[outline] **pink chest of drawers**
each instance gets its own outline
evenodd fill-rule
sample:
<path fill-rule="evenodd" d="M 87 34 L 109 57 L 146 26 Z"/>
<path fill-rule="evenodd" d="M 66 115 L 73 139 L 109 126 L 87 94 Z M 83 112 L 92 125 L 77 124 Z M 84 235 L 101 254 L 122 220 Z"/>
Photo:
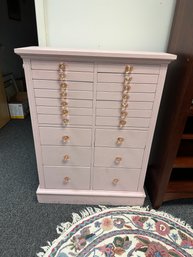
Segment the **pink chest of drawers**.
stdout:
<path fill-rule="evenodd" d="M 111 204 L 142 205 L 145 197 L 143 187 L 149 155 L 168 63 L 175 59 L 174 55 L 161 53 L 125 52 L 75 51 L 34 47 L 16 49 L 15 52 L 23 58 L 30 108 L 36 155 L 39 179 L 39 186 L 37 190 L 38 202 L 44 202 L 98 204 Z"/>

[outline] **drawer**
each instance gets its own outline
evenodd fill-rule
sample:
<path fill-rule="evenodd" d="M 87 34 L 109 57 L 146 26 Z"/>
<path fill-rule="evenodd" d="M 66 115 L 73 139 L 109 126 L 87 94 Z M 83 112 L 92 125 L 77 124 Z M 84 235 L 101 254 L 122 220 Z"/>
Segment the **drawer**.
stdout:
<path fill-rule="evenodd" d="M 106 129 L 96 129 L 95 142 L 95 146 L 112 147 L 117 147 L 122 148 L 126 147 L 139 148 L 144 148 L 146 144 L 147 135 L 147 131 L 139 130 L 124 130 L 116 129 L 118 130 Z"/>
<path fill-rule="evenodd" d="M 51 98 L 47 98 L 37 97 L 39 98 L 35 98 L 36 105 L 39 106 L 51 106 L 56 107 L 61 106 L 61 104 L 60 99 Z M 78 107 L 87 108 L 92 108 L 93 104 L 92 105 L 92 100 L 79 100 L 69 99 L 67 100 L 68 104 L 68 107 L 73 107 L 78 108 L 76 107 L 80 108 Z"/>
<path fill-rule="evenodd" d="M 121 92 L 122 94 L 123 88 L 123 83 L 98 83 L 97 86 L 97 91 L 102 92 Z M 155 93 L 157 85 L 155 84 L 143 84 L 145 83 L 139 84 L 132 84 L 134 83 L 130 84 L 131 89 L 130 87 L 129 93 L 138 92 L 151 93 Z"/>
<path fill-rule="evenodd" d="M 40 114 L 55 114 L 60 115 L 61 113 L 61 108 L 59 107 L 40 106 L 37 106 L 37 113 Z M 72 107 L 68 109 L 69 111 L 69 116 L 84 115 L 92 115 L 92 109 L 90 108 L 74 108 Z"/>
<path fill-rule="evenodd" d="M 97 100 L 117 101 L 121 101 L 122 99 L 122 92 L 97 92 L 97 97 L 96 95 Z M 155 97 L 155 94 L 153 93 L 129 93 L 129 100 L 127 101 L 149 101 L 153 102 Z"/>
<path fill-rule="evenodd" d="M 97 75 L 97 81 L 100 82 L 104 82 L 113 83 L 111 82 L 118 83 L 123 83 L 124 81 L 124 74 L 114 73 L 100 73 L 100 71 Z M 132 83 L 143 83 L 156 84 L 158 80 L 158 75 L 154 74 L 134 74 L 130 76 L 132 77 Z"/>
<path fill-rule="evenodd" d="M 84 147 L 66 146 L 42 146 L 42 151 L 43 165 L 50 166 L 90 166 L 91 150 L 89 147 Z"/>
<path fill-rule="evenodd" d="M 68 71 L 81 71 L 85 72 L 86 71 L 93 72 L 94 68 L 94 67 L 93 63 L 89 62 L 76 62 L 64 60 L 61 57 L 60 59 L 51 61 L 52 60 L 31 60 L 31 66 L 32 70 L 53 70 L 57 71 L 59 67 L 59 63 L 63 62 L 65 65 L 65 69 Z"/>
<path fill-rule="evenodd" d="M 124 127 L 135 127 L 144 128 L 148 128 L 150 123 L 150 119 L 148 118 L 126 118 L 127 123 L 126 124 Z M 117 127 L 119 126 L 120 118 L 118 117 L 101 117 L 97 116 L 95 122 L 97 126 L 108 126 Z"/>
<path fill-rule="evenodd" d="M 41 127 L 39 128 L 40 134 L 40 139 L 41 145 L 52 145 L 79 146 L 91 146 L 91 129 L 71 128 L 64 128 L 45 127 Z"/>
<path fill-rule="evenodd" d="M 48 124 L 63 125 L 61 115 L 54 115 L 38 114 L 38 123 L 41 124 Z M 91 126 L 92 125 L 92 121 L 93 117 L 91 116 L 70 116 L 68 125 L 87 125 Z"/>
<path fill-rule="evenodd" d="M 90 177 L 90 168 L 72 167 L 53 167 L 55 166 L 49 167 L 45 166 L 44 168 L 45 186 L 46 188 L 51 189 L 89 189 Z"/>
<path fill-rule="evenodd" d="M 58 81 L 50 80 L 33 80 L 33 87 L 36 89 L 41 89 L 60 90 L 60 83 Z M 93 89 L 93 83 L 87 82 L 71 82 L 71 81 L 67 83 L 68 91 L 92 91 Z"/>
<path fill-rule="evenodd" d="M 66 81 L 93 81 L 94 78 L 93 73 L 89 72 L 76 72 L 70 71 L 65 73 Z M 32 70 L 32 79 L 37 79 L 54 80 L 58 80 L 59 78 L 58 71 L 48 70 Z"/>
<path fill-rule="evenodd" d="M 130 102 L 129 100 L 128 105 L 128 109 L 130 110 L 134 109 L 135 110 L 142 110 L 140 109 L 147 110 L 151 110 L 153 107 L 153 102 L 142 102 L 144 101 L 140 102 L 136 101 L 137 102 Z M 120 110 L 121 102 L 117 101 L 105 101 L 99 100 L 101 101 L 96 101 L 96 108 L 99 109 L 103 109 L 107 108 Z"/>
<path fill-rule="evenodd" d="M 144 150 L 142 149 L 128 148 L 112 148 L 96 147 L 95 150 L 95 157 L 94 166 L 110 167 L 111 168 L 115 167 L 119 168 L 141 168 L 143 155 Z M 120 158 L 119 164 L 117 158 Z"/>
<path fill-rule="evenodd" d="M 94 168 L 93 185 L 93 189 L 96 190 L 100 190 L 117 191 L 115 190 L 124 191 L 137 191 L 140 171 L 139 169 L 126 169 L 106 168 Z"/>
<path fill-rule="evenodd" d="M 117 63 L 118 64 L 110 63 L 100 63 L 102 64 L 98 64 L 97 67 L 98 72 L 106 73 L 104 72 L 111 73 L 109 72 L 118 73 L 124 73 L 125 71 L 126 65 L 130 65 L 133 66 L 132 74 L 136 73 L 149 74 L 159 74 L 160 70 L 160 66 L 158 65 L 143 65 L 132 63 L 121 63 L 123 64 Z"/>
<path fill-rule="evenodd" d="M 60 91 L 58 90 L 35 89 L 34 90 L 35 97 L 39 97 L 52 98 L 61 98 L 60 95 Z M 92 91 L 68 91 L 67 94 L 67 99 L 92 99 L 93 97 L 93 95 Z"/>
<path fill-rule="evenodd" d="M 96 111 L 96 115 L 99 116 L 106 117 L 104 116 L 115 117 L 120 117 L 120 109 L 97 109 Z M 128 109 L 127 111 L 128 115 L 127 117 L 147 117 L 147 118 L 151 117 L 151 115 L 152 111 L 150 110 L 132 110 Z"/>

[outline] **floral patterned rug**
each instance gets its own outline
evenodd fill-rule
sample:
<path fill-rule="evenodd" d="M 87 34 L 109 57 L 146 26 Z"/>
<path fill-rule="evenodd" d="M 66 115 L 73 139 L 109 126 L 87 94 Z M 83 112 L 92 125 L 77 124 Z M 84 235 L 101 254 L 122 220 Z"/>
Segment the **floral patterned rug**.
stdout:
<path fill-rule="evenodd" d="M 37 254 L 38 257 L 120 257 L 145 257 L 181 257 L 185 256 L 189 257 L 193 257 L 193 230 L 186 224 L 170 215 L 165 213 L 138 207 L 129 207 L 107 208 L 102 206 L 94 208 L 89 207 L 78 214 L 73 213 L 73 223 L 63 223 L 57 227 L 57 232 L 62 235 L 51 243 L 48 242 L 48 246 L 42 247 L 43 251 Z"/>

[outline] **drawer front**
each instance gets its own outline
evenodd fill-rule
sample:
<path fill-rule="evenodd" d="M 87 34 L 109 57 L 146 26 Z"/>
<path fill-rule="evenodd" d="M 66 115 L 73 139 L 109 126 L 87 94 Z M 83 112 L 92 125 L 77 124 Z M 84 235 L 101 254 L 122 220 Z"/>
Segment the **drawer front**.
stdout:
<path fill-rule="evenodd" d="M 117 147 L 122 148 L 127 147 L 140 148 L 144 148 L 146 144 L 147 135 L 147 131 L 137 130 L 121 130 L 119 129 L 115 130 L 109 129 L 96 129 L 95 144 L 95 146 L 112 147 Z"/>
<path fill-rule="evenodd" d="M 54 115 L 38 114 L 38 123 L 41 124 L 48 124 L 63 125 L 61 115 Z M 86 125 L 90 126 L 92 125 L 92 121 L 93 117 L 91 116 L 69 116 L 69 121 L 68 125 Z"/>
<path fill-rule="evenodd" d="M 42 146 L 42 150 L 43 164 L 47 166 L 90 166 L 91 150 L 89 147 L 85 147 L 59 146 Z"/>
<path fill-rule="evenodd" d="M 50 106 L 57 107 L 61 106 L 61 102 L 60 99 L 51 98 L 47 98 L 37 97 L 39 98 L 35 98 L 36 105 L 39 106 Z M 68 102 L 68 106 L 71 107 L 80 108 L 78 107 L 87 108 L 92 108 L 93 104 L 92 100 L 80 100 L 68 99 L 67 102 Z"/>
<path fill-rule="evenodd" d="M 98 83 L 97 86 L 97 91 L 102 92 L 121 92 L 122 94 L 123 88 L 123 83 Z M 155 93 L 157 85 L 155 84 L 135 84 L 131 83 L 130 86 L 129 93 L 138 92 L 143 93 L 141 92 L 148 93 Z"/>
<path fill-rule="evenodd" d="M 46 167 L 45 165 L 44 169 L 45 185 L 46 188 L 51 189 L 89 189 L 90 177 L 90 168 L 72 167 L 67 167 L 69 168 L 63 167 Z"/>
<path fill-rule="evenodd" d="M 158 65 L 143 65 L 132 63 L 131 64 L 128 60 L 128 63 L 121 63 L 123 64 L 117 63 L 118 64 L 110 63 L 102 63 L 97 65 L 97 68 L 98 72 L 107 73 L 112 73 L 110 72 L 117 73 L 123 73 L 125 72 L 125 68 L 128 64 L 132 66 L 133 68 L 131 74 L 139 73 L 146 74 L 159 74 L 160 70 L 160 66 Z"/>
<path fill-rule="evenodd" d="M 66 80 L 67 81 L 90 81 L 92 82 L 94 78 L 93 73 L 89 72 L 85 72 L 67 71 L 69 72 L 65 72 Z M 58 80 L 59 78 L 58 71 L 48 70 L 32 70 L 32 79 L 37 79 L 54 80 Z"/>
<path fill-rule="evenodd" d="M 41 127 L 39 128 L 40 134 L 40 139 L 41 145 L 51 145 L 80 146 L 91 146 L 91 129 L 71 128 L 59 128 L 45 127 Z"/>
<path fill-rule="evenodd" d="M 134 109 L 135 110 L 142 110 L 140 109 L 147 110 L 151 110 L 153 107 L 153 102 L 143 102 L 145 101 L 139 102 L 130 102 L 129 100 L 128 105 L 128 109 L 130 110 Z M 96 104 L 96 108 L 99 109 L 103 109 L 107 108 L 120 110 L 120 108 L 121 102 L 117 101 L 97 101 Z"/>
<path fill-rule="evenodd" d="M 116 190 L 123 191 L 136 191 L 138 186 L 138 182 L 140 170 L 138 169 L 124 169 L 104 168 L 94 168 L 93 189 L 95 190 L 99 190 L 118 191 Z"/>
<path fill-rule="evenodd" d="M 98 73 L 97 77 L 97 81 L 99 82 L 118 83 L 123 83 L 124 79 L 124 74 L 114 73 Z M 156 84 L 158 80 L 158 75 L 154 74 L 131 74 L 132 79 L 132 83 L 143 83 Z"/>
<path fill-rule="evenodd" d="M 114 167 L 121 168 L 141 168 L 143 155 L 144 150 L 142 149 L 136 149 L 130 148 L 126 149 L 122 148 L 110 148 L 96 147 L 95 150 L 95 159 L 94 166 L 98 166 L 116 168 Z M 118 160 L 119 157 L 119 162 Z"/>
<path fill-rule="evenodd" d="M 40 114 L 55 114 L 60 115 L 61 113 L 61 108 L 59 107 L 40 106 L 37 106 L 37 113 Z M 72 107 L 68 109 L 69 113 L 69 116 L 85 115 L 87 116 L 92 115 L 92 109 L 90 108 L 72 108 Z"/>
<path fill-rule="evenodd" d="M 60 98 L 60 91 L 58 90 L 52 90 L 38 89 L 34 89 L 34 91 L 35 97 L 39 97 L 52 98 Z M 93 94 L 92 91 L 68 91 L 67 99 L 91 99 L 93 98 Z"/>
<path fill-rule="evenodd" d="M 125 126 L 123 127 L 135 127 L 144 128 L 148 128 L 150 123 L 150 119 L 148 118 L 126 118 L 126 122 L 127 122 Z M 120 118 L 118 117 L 98 117 L 100 116 L 96 117 L 96 125 L 99 126 L 110 126 L 115 127 L 119 126 Z"/>
<path fill-rule="evenodd" d="M 120 109 L 97 109 L 96 111 L 96 115 L 99 116 L 106 117 L 104 116 L 115 117 L 120 117 Z M 128 113 L 127 117 L 145 117 L 143 118 L 147 117 L 147 118 L 151 117 L 151 115 L 152 111 L 150 110 L 129 110 L 128 108 L 127 113 Z"/>
<path fill-rule="evenodd" d="M 60 90 L 60 83 L 58 81 L 50 80 L 33 80 L 33 87 L 36 89 L 45 89 L 56 90 Z M 92 91 L 93 89 L 93 83 L 87 82 L 73 82 L 69 81 L 67 85 L 68 91 Z"/>
<path fill-rule="evenodd" d="M 84 71 L 93 72 L 94 68 L 94 67 L 93 63 L 89 62 L 78 62 L 68 61 L 61 58 L 59 59 L 54 61 L 48 60 L 32 60 L 31 62 L 31 66 L 32 70 L 53 70 L 58 71 L 59 65 L 59 64 L 63 62 L 65 65 L 65 69 L 68 71 L 79 71 L 86 72 Z"/>
<path fill-rule="evenodd" d="M 97 100 L 117 101 L 121 101 L 122 99 L 122 92 L 97 92 Z M 155 97 L 155 94 L 153 93 L 129 93 L 129 102 L 134 101 L 149 101 L 153 102 Z"/>

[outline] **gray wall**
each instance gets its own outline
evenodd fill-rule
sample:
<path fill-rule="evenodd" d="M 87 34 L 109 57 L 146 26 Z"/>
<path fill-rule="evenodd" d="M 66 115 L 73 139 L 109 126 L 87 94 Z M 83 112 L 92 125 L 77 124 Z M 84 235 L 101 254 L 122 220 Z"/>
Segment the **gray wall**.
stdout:
<path fill-rule="evenodd" d="M 24 46 L 37 45 L 37 39 L 36 22 L 35 15 L 34 0 L 19 0 L 21 13 L 21 20 L 16 20 L 10 19 L 8 15 L 7 0 L 0 0 L 0 69 L 3 74 L 9 73 L 13 73 L 16 79 L 23 76 L 22 62 L 20 58 L 14 52 L 14 48 Z"/>

